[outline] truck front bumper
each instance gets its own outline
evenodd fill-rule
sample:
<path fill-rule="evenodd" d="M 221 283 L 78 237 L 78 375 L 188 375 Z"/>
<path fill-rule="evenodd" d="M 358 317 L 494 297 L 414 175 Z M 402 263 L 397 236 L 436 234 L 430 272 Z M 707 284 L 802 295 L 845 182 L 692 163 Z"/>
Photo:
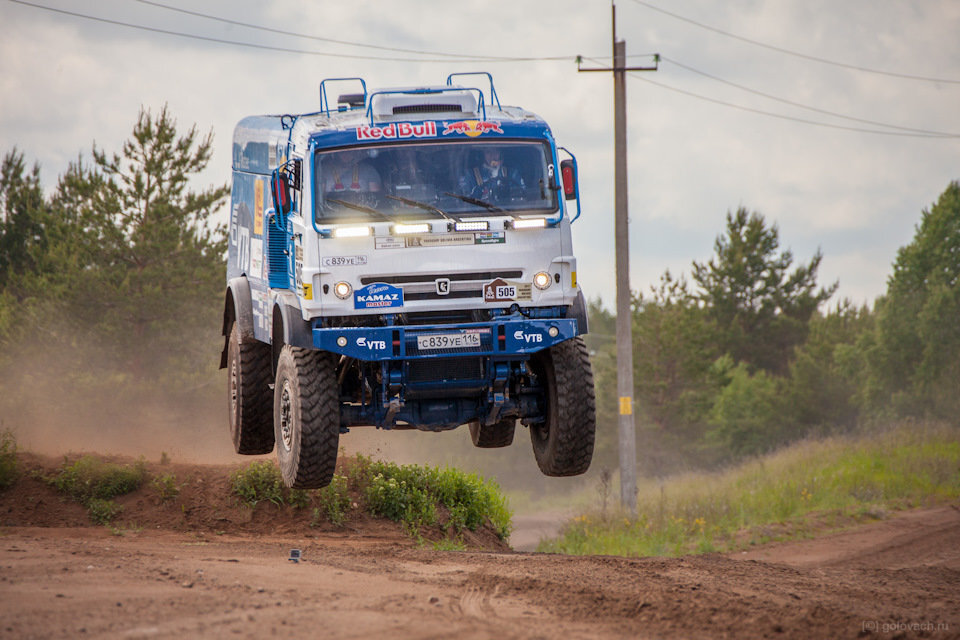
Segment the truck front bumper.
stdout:
<path fill-rule="evenodd" d="M 488 322 L 451 325 L 410 325 L 379 327 L 313 328 L 313 343 L 319 349 L 366 361 L 415 360 L 472 356 L 493 356 L 498 357 L 525 356 L 548 348 L 578 335 L 577 320 L 572 318 L 528 319 L 505 318 Z"/>

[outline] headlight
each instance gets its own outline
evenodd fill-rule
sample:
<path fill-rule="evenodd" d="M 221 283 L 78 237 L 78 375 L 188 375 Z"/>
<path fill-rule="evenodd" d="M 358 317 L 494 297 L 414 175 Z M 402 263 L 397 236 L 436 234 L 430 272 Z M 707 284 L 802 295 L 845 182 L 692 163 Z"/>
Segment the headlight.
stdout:
<path fill-rule="evenodd" d="M 533 278 L 533 283 L 537 288 L 542 290 L 546 289 L 550 286 L 552 282 L 552 278 L 549 273 L 541 271 L 535 274 Z"/>
<path fill-rule="evenodd" d="M 456 231 L 462 232 L 465 231 L 485 231 L 489 229 L 489 221 L 460 221 L 455 223 L 454 227 Z"/>
<path fill-rule="evenodd" d="M 340 227 L 333 230 L 332 235 L 336 238 L 365 237 L 371 235 L 371 230 L 369 226 L 363 226 L 361 227 Z"/>
<path fill-rule="evenodd" d="M 546 226 L 546 218 L 522 218 L 520 219 L 515 219 L 511 222 L 514 229 L 543 228 Z"/>
<path fill-rule="evenodd" d="M 348 282 L 344 281 L 339 281 L 334 286 L 334 292 L 337 297 L 341 299 L 347 299 L 352 292 L 352 286 Z"/>
<path fill-rule="evenodd" d="M 430 232 L 430 225 L 426 223 L 418 223 L 416 224 L 397 224 L 393 225 L 393 233 L 398 234 L 425 233 Z"/>

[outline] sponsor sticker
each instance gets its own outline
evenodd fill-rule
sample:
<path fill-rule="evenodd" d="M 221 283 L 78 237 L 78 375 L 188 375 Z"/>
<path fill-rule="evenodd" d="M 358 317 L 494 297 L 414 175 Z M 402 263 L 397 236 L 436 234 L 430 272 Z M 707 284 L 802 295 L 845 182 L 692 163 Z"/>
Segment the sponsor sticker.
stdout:
<path fill-rule="evenodd" d="M 264 203 L 265 180 L 257 179 L 254 183 L 254 235 L 263 235 Z"/>
<path fill-rule="evenodd" d="M 477 232 L 475 234 L 474 243 L 479 245 L 492 244 L 501 244 L 505 243 L 505 232 Z"/>
<path fill-rule="evenodd" d="M 328 267 L 359 266 L 367 265 L 367 255 L 356 255 L 354 256 L 326 256 L 321 259 L 321 266 Z"/>
<path fill-rule="evenodd" d="M 375 237 L 375 249 L 395 249 L 404 248 L 406 245 L 404 239 L 391 236 Z"/>
<path fill-rule="evenodd" d="M 263 241 L 259 238 L 250 238 L 250 267 L 248 271 L 249 274 L 255 277 L 259 277 L 263 271 Z"/>
<path fill-rule="evenodd" d="M 403 289 L 386 283 L 373 283 L 355 291 L 354 294 L 354 309 L 374 309 L 399 307 L 403 306 Z"/>
<path fill-rule="evenodd" d="M 444 122 L 444 129 L 441 135 L 461 134 L 470 137 L 476 137 L 488 133 L 495 133 L 504 134 L 499 122 L 470 120 L 454 122 Z"/>
<path fill-rule="evenodd" d="M 486 302 L 521 301 L 527 301 L 531 300 L 532 294 L 532 285 L 528 283 L 511 282 L 498 278 L 483 286 L 484 300 Z"/>
<path fill-rule="evenodd" d="M 474 239 L 473 234 L 441 234 L 439 235 L 434 235 L 414 236 L 406 237 L 406 247 L 426 247 L 449 246 L 470 245 L 474 244 Z"/>

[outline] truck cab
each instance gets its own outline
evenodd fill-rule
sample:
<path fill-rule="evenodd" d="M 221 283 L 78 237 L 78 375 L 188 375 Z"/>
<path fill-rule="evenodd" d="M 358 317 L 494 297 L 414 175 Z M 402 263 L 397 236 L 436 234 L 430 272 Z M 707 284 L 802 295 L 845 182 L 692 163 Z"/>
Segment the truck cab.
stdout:
<path fill-rule="evenodd" d="M 490 74 L 453 74 L 444 85 L 368 90 L 362 78 L 324 80 L 320 85 L 320 111 L 308 114 L 245 117 L 236 127 L 233 142 L 233 180 L 221 366 L 227 368 L 231 434 L 238 454 L 263 454 L 276 448 L 285 483 L 298 489 L 325 486 L 332 478 L 340 436 L 355 427 L 441 431 L 467 425 L 475 446 L 492 448 L 510 445 L 518 424 L 529 429 L 538 466 L 548 475 L 575 475 L 588 469 L 593 447 L 595 423 L 593 379 L 582 335 L 587 332 L 584 297 L 578 285 L 570 225 L 580 215 L 575 158 L 557 145 L 547 123 L 522 108 L 501 106 Z M 347 85 L 356 90 L 331 103 L 327 92 Z M 485 79 L 482 88 L 453 82 L 466 76 Z"/>

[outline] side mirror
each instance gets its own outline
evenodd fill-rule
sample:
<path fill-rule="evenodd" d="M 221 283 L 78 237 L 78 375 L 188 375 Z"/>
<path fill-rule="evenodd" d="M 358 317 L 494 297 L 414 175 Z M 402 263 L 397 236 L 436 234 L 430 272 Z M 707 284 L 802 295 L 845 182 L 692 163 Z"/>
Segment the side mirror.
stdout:
<path fill-rule="evenodd" d="M 578 188 L 576 166 L 575 162 L 569 158 L 560 162 L 564 196 L 566 200 L 572 200 L 577 198 L 578 194 Z"/>
<path fill-rule="evenodd" d="M 279 173 L 274 175 L 272 182 L 272 189 L 274 204 L 274 209 L 280 214 L 288 214 L 292 209 L 291 190 L 289 178 L 286 173 Z"/>
<path fill-rule="evenodd" d="M 301 189 L 300 173 L 302 164 L 301 159 L 295 159 L 288 165 L 275 172 L 271 183 L 274 203 L 274 210 L 281 214 L 285 215 L 291 212 L 293 208 L 293 200 L 292 191 Z"/>

